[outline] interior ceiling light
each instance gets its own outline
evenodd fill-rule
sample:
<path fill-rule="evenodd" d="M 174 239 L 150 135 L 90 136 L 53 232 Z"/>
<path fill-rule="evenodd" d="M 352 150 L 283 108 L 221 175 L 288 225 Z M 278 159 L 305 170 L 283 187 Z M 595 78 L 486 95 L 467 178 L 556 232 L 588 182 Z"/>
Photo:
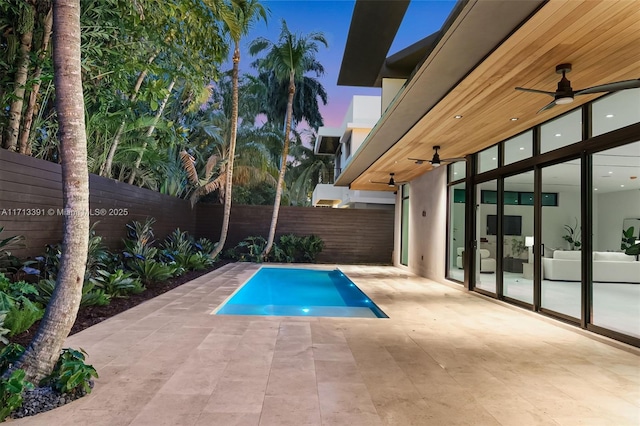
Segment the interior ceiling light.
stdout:
<path fill-rule="evenodd" d="M 461 115 L 455 115 L 454 118 L 456 119 L 460 119 L 464 117 Z"/>
<path fill-rule="evenodd" d="M 513 117 L 509 119 L 511 120 L 509 121 L 516 121 L 520 118 L 515 117 Z"/>
<path fill-rule="evenodd" d="M 441 159 L 438 152 L 441 146 L 434 146 L 433 148 L 435 152 L 431 160 L 422 159 L 414 158 L 407 158 L 410 160 L 416 162 L 414 163 L 420 165 L 426 162 L 430 163 L 434 167 L 439 167 L 443 163 L 451 163 L 459 161 L 466 161 L 466 158 L 462 157 L 448 158 Z"/>
<path fill-rule="evenodd" d="M 556 133 L 555 135 L 556 137 L 560 137 L 563 135 L 560 133 Z"/>
<path fill-rule="evenodd" d="M 556 105 L 568 104 L 574 101 L 575 96 L 599 93 L 613 92 L 640 87 L 640 79 L 613 82 L 575 91 L 571 88 L 571 82 L 566 78 L 566 74 L 572 70 L 572 65 L 568 63 L 556 65 L 556 74 L 562 74 L 562 78 L 557 85 L 557 89 L 555 92 L 519 87 L 514 88 L 517 90 L 542 94 L 550 95 L 555 99 L 538 111 L 538 113 L 552 108 Z"/>
<path fill-rule="evenodd" d="M 608 114 L 607 113 L 606 118 L 612 118 L 615 116 L 612 114 Z"/>

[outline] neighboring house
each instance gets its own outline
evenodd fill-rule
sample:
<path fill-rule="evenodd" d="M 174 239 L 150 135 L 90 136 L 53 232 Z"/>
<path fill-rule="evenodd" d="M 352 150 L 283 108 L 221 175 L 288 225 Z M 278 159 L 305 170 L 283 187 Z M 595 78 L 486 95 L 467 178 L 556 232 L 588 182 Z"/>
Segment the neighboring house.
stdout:
<path fill-rule="evenodd" d="M 385 183 L 377 184 L 377 187 L 385 190 L 352 190 L 348 188 L 334 186 L 333 182 L 339 175 L 343 167 L 347 165 L 380 117 L 381 113 L 381 98 L 377 96 L 354 96 L 340 128 L 319 127 L 314 149 L 315 155 L 330 155 L 335 156 L 335 165 L 334 176 L 326 177 L 327 181 L 317 185 L 313 192 L 312 199 L 312 205 L 318 207 L 351 208 L 392 208 L 395 203 L 395 197 L 393 193 L 396 188 Z"/>
<path fill-rule="evenodd" d="M 384 113 L 341 171 L 334 184 L 356 190 L 372 190 L 392 176 L 396 182 L 406 182 L 397 189 L 394 263 L 412 272 L 439 281 L 453 281 L 468 289 L 538 312 L 640 347 L 640 261 L 621 252 L 621 233 L 633 227 L 633 239 L 640 239 L 640 32 L 640 8 L 637 1 L 539 0 L 459 0 L 440 31 L 393 55 L 386 56 L 409 2 L 376 2 L 357 0 L 340 72 L 339 85 L 382 87 Z M 572 88 L 563 91 L 560 83 L 563 70 Z M 602 86 L 588 93 L 575 93 L 581 89 Z M 518 86 L 539 91 L 515 90 Z"/>

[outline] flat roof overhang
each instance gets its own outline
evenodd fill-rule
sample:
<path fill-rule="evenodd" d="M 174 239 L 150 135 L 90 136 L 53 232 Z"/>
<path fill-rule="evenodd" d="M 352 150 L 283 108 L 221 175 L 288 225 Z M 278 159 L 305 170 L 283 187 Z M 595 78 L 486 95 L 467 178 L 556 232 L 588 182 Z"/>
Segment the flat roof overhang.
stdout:
<path fill-rule="evenodd" d="M 355 4 L 338 80 L 338 85 L 373 87 L 379 84 L 379 74 L 381 66 L 387 55 L 410 2 L 410 0 L 384 0 L 368 1 L 358 0 Z M 367 32 L 362 29 L 369 29 Z"/>
<path fill-rule="evenodd" d="M 550 100 L 547 96 L 515 91 L 516 85 L 554 91 L 559 77 L 555 72 L 555 65 L 562 63 L 573 63 L 573 70 L 568 76 L 575 90 L 619 80 L 637 79 L 640 75 L 640 61 L 637 47 L 640 43 L 640 9 L 632 2 L 554 1 L 487 1 L 471 0 L 459 2 L 442 29 L 439 41 L 408 82 L 404 91 L 398 95 L 347 165 L 336 184 L 356 189 L 379 190 L 386 189 L 370 181 L 385 181 L 393 171 L 397 181 L 410 181 L 432 169 L 428 164 L 417 165 L 407 158 L 432 158 L 434 145 L 441 145 L 441 157 L 464 157 L 592 100 L 601 95 L 590 95 L 577 98 L 575 102 L 537 114 L 538 110 Z M 462 115 L 463 119 L 455 119 L 454 115 Z"/>

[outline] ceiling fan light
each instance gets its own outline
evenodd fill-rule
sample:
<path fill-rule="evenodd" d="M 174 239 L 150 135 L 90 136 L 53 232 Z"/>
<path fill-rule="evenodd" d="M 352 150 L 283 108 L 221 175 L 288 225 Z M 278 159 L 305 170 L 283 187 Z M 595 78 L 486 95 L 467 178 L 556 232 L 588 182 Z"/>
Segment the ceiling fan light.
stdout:
<path fill-rule="evenodd" d="M 572 103 L 574 100 L 575 99 L 571 96 L 561 96 L 555 99 L 555 104 L 558 105 L 562 105 Z"/>
<path fill-rule="evenodd" d="M 432 166 L 435 168 L 436 167 L 440 167 L 441 165 L 442 164 L 438 161 L 439 162 L 432 162 Z"/>

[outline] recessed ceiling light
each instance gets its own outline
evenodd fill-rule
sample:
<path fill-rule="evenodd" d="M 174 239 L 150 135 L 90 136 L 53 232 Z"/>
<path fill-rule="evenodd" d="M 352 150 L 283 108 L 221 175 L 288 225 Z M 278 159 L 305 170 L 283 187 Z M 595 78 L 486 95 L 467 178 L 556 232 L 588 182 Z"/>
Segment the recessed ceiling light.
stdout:
<path fill-rule="evenodd" d="M 594 188 L 594 191 L 597 191 L 598 189 L 599 188 Z"/>
<path fill-rule="evenodd" d="M 613 172 L 611 171 L 609 171 L 608 174 L 613 174 Z"/>
<path fill-rule="evenodd" d="M 494 157 L 491 159 L 495 161 L 495 160 L 498 158 Z"/>
<path fill-rule="evenodd" d="M 460 119 L 464 117 L 461 115 L 455 115 L 454 118 L 456 119 Z"/>
<path fill-rule="evenodd" d="M 558 137 L 562 136 L 562 134 L 560 133 L 556 133 L 555 136 Z"/>
<path fill-rule="evenodd" d="M 526 149 L 523 147 L 518 148 L 521 150 L 522 150 Z"/>
<path fill-rule="evenodd" d="M 619 186 L 623 187 L 626 185 L 622 184 Z"/>
<path fill-rule="evenodd" d="M 454 172 L 454 175 L 457 175 L 458 173 L 459 172 Z"/>
<path fill-rule="evenodd" d="M 612 114 L 608 114 L 607 113 L 606 118 L 612 118 L 615 116 Z"/>
<path fill-rule="evenodd" d="M 512 117 L 511 119 L 510 117 L 510 121 L 516 121 L 520 118 L 516 117 Z"/>

